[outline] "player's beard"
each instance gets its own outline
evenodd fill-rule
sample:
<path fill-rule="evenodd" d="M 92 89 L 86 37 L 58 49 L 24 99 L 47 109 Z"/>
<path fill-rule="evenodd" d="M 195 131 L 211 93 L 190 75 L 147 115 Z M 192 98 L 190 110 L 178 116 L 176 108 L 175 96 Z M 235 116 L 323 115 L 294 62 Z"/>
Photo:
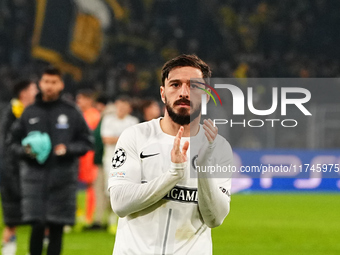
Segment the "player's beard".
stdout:
<path fill-rule="evenodd" d="M 168 101 L 166 97 L 165 98 L 165 106 L 170 118 L 176 123 L 180 125 L 187 125 L 189 124 L 200 115 L 200 112 L 201 106 L 199 103 L 198 107 L 194 107 L 190 108 L 191 114 L 188 114 L 188 112 L 187 108 L 180 108 L 178 113 L 175 112 Z M 176 101 L 175 101 L 173 105 L 178 105 L 182 103 L 186 103 L 186 104 L 190 105 L 190 101 L 186 99 L 180 99 Z"/>
<path fill-rule="evenodd" d="M 45 101 L 50 102 L 55 101 L 60 97 L 61 93 L 61 91 L 45 90 L 46 91 L 42 91 L 42 97 L 43 101 Z"/>

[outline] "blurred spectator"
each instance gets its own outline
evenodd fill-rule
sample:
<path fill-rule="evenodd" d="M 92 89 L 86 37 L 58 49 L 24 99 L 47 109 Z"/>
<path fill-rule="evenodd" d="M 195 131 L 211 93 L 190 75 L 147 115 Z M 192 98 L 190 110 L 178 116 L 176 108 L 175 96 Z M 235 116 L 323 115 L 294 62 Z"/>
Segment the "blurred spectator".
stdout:
<path fill-rule="evenodd" d="M 8 150 L 5 141 L 10 131 L 10 129 L 15 120 L 21 116 L 25 108 L 34 102 L 35 97 L 38 92 L 37 85 L 33 82 L 29 80 L 23 80 L 16 83 L 13 88 L 13 94 L 14 96 L 10 103 L 5 109 L 2 116 L 1 131 L 1 147 L 2 145 L 1 157 L 5 162 L 1 168 L 1 195 L 3 219 L 5 224 L 2 237 L 2 255 L 15 255 L 16 251 L 16 226 L 24 223 L 22 219 L 21 200 L 20 176 L 19 163 L 15 155 Z"/>
<path fill-rule="evenodd" d="M 110 47 L 107 47 L 97 63 L 85 68 L 83 74 L 85 83 L 96 84 L 111 95 L 125 93 L 131 96 L 149 95 L 158 89 L 158 79 L 152 78 L 158 74 L 164 58 L 168 59 L 179 52 L 188 53 L 195 53 L 209 60 L 213 67 L 214 77 L 229 77 L 233 74 L 250 77 L 335 77 L 340 74 L 339 51 L 337 45 L 339 38 L 337 28 L 340 23 L 339 13 L 340 1 L 303 0 L 299 1 L 289 0 L 284 5 L 282 1 L 254 0 L 250 2 L 246 0 L 230 1 L 215 0 L 210 2 L 173 0 L 169 1 L 132 1 L 120 1 L 122 14 L 114 19 L 109 37 Z M 41 62 L 29 60 L 31 35 L 34 18 L 34 5 L 27 1 L 5 1 L 1 8 L 0 36 L 0 57 L 0 64 L 9 70 L 0 75 L 0 79 L 13 80 L 13 73 L 20 72 L 24 75 L 32 75 Z M 189 6 L 191 11 L 189 16 L 184 10 Z"/>
<path fill-rule="evenodd" d="M 157 100 L 152 99 L 144 100 L 144 101 L 141 106 L 143 117 L 143 121 L 148 121 L 157 118 L 161 116 L 161 111 L 159 103 L 158 104 Z"/>
<path fill-rule="evenodd" d="M 101 95 L 96 98 L 95 103 L 95 108 L 99 111 L 101 115 L 101 119 L 99 123 L 93 133 L 95 140 L 95 151 L 94 162 L 98 168 L 98 172 L 97 177 L 95 180 L 94 185 L 96 200 L 95 198 L 96 203 L 94 219 L 92 226 L 88 227 L 91 229 L 100 229 L 104 228 L 105 222 L 104 224 L 104 219 L 105 213 L 109 211 L 109 200 L 107 194 L 107 185 L 104 171 L 103 166 L 103 161 L 104 147 L 100 133 L 102 121 L 104 114 L 105 109 L 108 102 L 106 95 Z"/>
<path fill-rule="evenodd" d="M 97 62 L 83 67 L 83 83 L 93 84 L 93 88 L 112 97 L 118 94 L 126 94 L 132 97 L 158 96 L 160 68 L 165 60 L 181 53 L 193 53 L 198 54 L 207 61 L 212 68 L 214 77 L 281 77 L 338 77 L 340 73 L 340 50 L 338 46 L 339 38 L 338 28 L 340 24 L 340 1 L 334 0 L 291 0 L 283 1 L 275 0 L 201 1 L 164 0 L 146 1 L 127 0 L 119 2 L 116 6 L 115 14 L 105 40 L 110 47 L 106 47 Z M 0 18 L 0 80 L 1 100 L 10 100 L 9 89 L 18 74 L 33 78 L 39 67 L 46 63 L 30 58 L 34 15 L 34 1 L 22 0 L 18 1 L 3 1 Z M 185 12 L 190 7 L 190 13 Z M 334 101 L 336 95 L 331 95 Z"/>
<path fill-rule="evenodd" d="M 49 228 L 49 241 L 47 255 L 57 255 L 61 254 L 63 229 L 64 225 L 73 225 L 75 221 L 75 214 L 78 168 L 78 157 L 91 150 L 93 145 L 91 133 L 84 119 L 74 105 L 60 97 L 64 84 L 59 70 L 51 67 L 44 71 L 39 82 L 41 93 L 37 96 L 34 104 L 26 108 L 20 119 L 14 124 L 10 138 L 10 148 L 17 156 L 22 158 L 20 173 L 21 177 L 23 220 L 32 223 L 32 229 L 30 240 L 30 255 L 41 255 L 42 251 L 45 228 Z M 27 145 L 22 147 L 22 143 Z"/>
<path fill-rule="evenodd" d="M 109 173 L 111 169 L 111 165 L 112 157 L 115 152 L 115 147 L 119 137 L 122 132 L 127 128 L 139 122 L 137 118 L 130 115 L 132 109 L 130 99 L 129 97 L 122 96 L 115 101 L 115 114 L 109 113 L 104 115 L 102 122 L 101 129 L 101 135 L 104 147 L 103 165 L 107 183 Z M 109 232 L 114 233 L 116 232 L 117 224 L 117 216 L 111 215 L 109 221 Z"/>
<path fill-rule="evenodd" d="M 85 155 L 80 157 L 79 162 L 79 181 L 87 184 L 86 193 L 86 204 L 85 202 L 86 210 L 86 224 L 88 225 L 92 224 L 96 201 L 95 200 L 95 191 L 93 185 L 97 177 L 98 168 L 94 163 L 95 150 L 90 150 Z M 100 113 L 94 106 L 94 94 L 92 90 L 86 89 L 77 91 L 76 100 L 77 104 L 80 109 L 87 124 L 92 131 L 96 129 L 100 120 Z"/>
<path fill-rule="evenodd" d="M 79 107 L 90 129 L 93 130 L 96 128 L 100 120 L 100 112 L 94 107 L 95 103 L 94 99 L 95 95 L 93 91 L 89 89 L 82 89 L 77 92 L 76 99 L 77 106 Z"/>

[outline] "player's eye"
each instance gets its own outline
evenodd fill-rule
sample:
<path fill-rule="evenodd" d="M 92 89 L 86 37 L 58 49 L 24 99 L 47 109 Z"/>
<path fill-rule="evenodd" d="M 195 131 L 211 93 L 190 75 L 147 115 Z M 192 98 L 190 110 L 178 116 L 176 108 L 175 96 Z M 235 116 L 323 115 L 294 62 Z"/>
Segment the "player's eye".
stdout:
<path fill-rule="evenodd" d="M 195 83 L 190 83 L 190 88 L 193 89 L 197 89 L 199 86 Z"/>
<path fill-rule="evenodd" d="M 172 83 L 169 85 L 176 88 L 180 86 L 180 84 L 176 82 L 174 83 Z"/>

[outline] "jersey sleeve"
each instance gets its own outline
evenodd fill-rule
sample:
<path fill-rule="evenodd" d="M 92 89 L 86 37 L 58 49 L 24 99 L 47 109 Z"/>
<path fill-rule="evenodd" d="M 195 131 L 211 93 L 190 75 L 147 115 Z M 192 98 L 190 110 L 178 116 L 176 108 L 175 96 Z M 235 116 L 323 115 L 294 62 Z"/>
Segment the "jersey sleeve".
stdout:
<path fill-rule="evenodd" d="M 224 139 L 221 139 L 220 144 L 223 149 L 219 150 L 217 150 L 217 164 L 223 167 L 224 166 L 230 169 L 232 168 L 234 163 L 233 160 L 233 154 L 232 149 L 229 143 L 229 142 Z M 217 176 L 220 178 L 216 178 L 216 182 L 220 189 L 222 193 L 226 195 L 230 200 L 231 192 L 231 172 L 226 172 L 228 173 L 222 173 L 222 176 Z"/>
<path fill-rule="evenodd" d="M 198 172 L 198 203 L 200 212 L 203 219 L 206 225 L 211 228 L 216 227 L 222 224 L 225 218 L 229 214 L 230 208 L 230 200 L 231 178 L 222 178 L 212 178 L 212 174 L 205 172 Z M 233 162 L 233 156 L 231 148 L 228 142 L 224 139 L 218 139 L 215 147 L 206 149 L 204 155 L 212 156 L 214 163 L 223 166 L 232 166 Z M 209 165 L 209 159 L 208 158 L 201 160 L 201 164 Z"/>
<path fill-rule="evenodd" d="M 137 138 L 141 139 L 141 135 L 137 135 L 138 130 L 134 126 L 125 130 L 119 138 L 117 144 L 115 153 L 112 159 L 112 168 L 109 175 L 108 185 L 112 210 L 120 217 L 124 217 L 131 214 L 142 210 L 152 205 L 162 199 L 180 180 L 184 174 L 185 165 L 179 164 L 170 167 L 169 170 L 157 177 L 147 183 L 141 183 L 141 164 L 138 153 Z"/>
<path fill-rule="evenodd" d="M 112 187 L 112 186 L 117 184 L 132 183 L 141 183 L 141 166 L 139 157 L 137 152 L 137 148 L 135 131 L 133 127 L 132 127 L 125 130 L 121 135 L 118 140 L 115 151 L 114 155 L 112 155 L 112 162 L 111 169 L 109 173 L 108 188 Z"/>

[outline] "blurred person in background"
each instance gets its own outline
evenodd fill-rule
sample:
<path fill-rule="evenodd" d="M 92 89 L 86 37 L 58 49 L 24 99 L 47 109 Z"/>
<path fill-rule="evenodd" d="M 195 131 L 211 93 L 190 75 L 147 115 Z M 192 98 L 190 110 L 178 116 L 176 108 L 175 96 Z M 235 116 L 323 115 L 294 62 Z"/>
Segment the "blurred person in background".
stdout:
<path fill-rule="evenodd" d="M 115 150 L 116 144 L 121 133 L 127 128 L 138 123 L 138 119 L 130 114 L 132 112 L 132 108 L 130 98 L 125 96 L 121 96 L 114 102 L 115 108 L 115 113 L 109 113 L 104 115 L 101 126 L 101 135 L 104 146 L 103 165 L 105 173 L 107 183 L 109 173 L 111 169 L 112 165 L 112 158 L 114 154 Z M 111 212 L 109 219 L 109 232 L 115 235 L 117 227 L 117 216 Z M 107 196 L 109 195 L 107 192 Z"/>
<path fill-rule="evenodd" d="M 156 100 L 152 99 L 148 99 L 143 102 L 141 107 L 143 116 L 143 122 L 145 121 L 149 121 L 153 119 L 155 119 L 161 116 L 161 109 L 159 104 Z"/>
<path fill-rule="evenodd" d="M 87 125 L 82 115 L 73 103 L 63 99 L 61 95 L 64 88 L 64 84 L 60 70 L 49 66 L 43 73 L 39 82 L 41 93 L 37 95 L 35 103 L 25 109 L 20 119 L 14 123 L 9 140 L 10 148 L 22 161 L 20 172 L 22 192 L 22 201 L 23 221 L 31 223 L 32 228 L 29 245 L 29 255 L 41 255 L 42 251 L 45 228 L 49 228 L 49 242 L 46 255 L 60 255 L 62 247 L 63 226 L 68 225 L 73 225 L 75 221 L 76 198 L 78 170 L 78 157 L 83 155 L 93 147 L 93 138 Z"/>
<path fill-rule="evenodd" d="M 101 115 L 101 119 L 99 123 L 93 133 L 95 140 L 95 148 L 94 163 L 98 169 L 97 177 L 94 182 L 95 196 L 96 197 L 95 202 L 96 206 L 95 207 L 95 211 L 93 223 L 88 229 L 101 229 L 105 228 L 104 218 L 106 212 L 109 212 L 109 200 L 107 194 L 106 179 L 104 174 L 103 165 L 103 159 L 104 147 L 100 132 L 102 121 L 108 101 L 107 97 L 103 94 L 98 96 L 95 101 L 95 108 L 99 111 Z"/>
<path fill-rule="evenodd" d="M 88 226 L 92 224 L 95 207 L 95 190 L 93 185 L 97 176 L 98 167 L 94 164 L 94 160 L 95 150 L 90 150 L 85 155 L 80 157 L 79 162 L 79 180 L 87 185 L 86 190 L 86 200 L 85 205 L 86 209 L 85 224 Z M 94 106 L 94 94 L 92 90 L 86 89 L 77 91 L 76 100 L 78 106 L 83 114 L 85 120 L 91 131 L 95 130 L 100 120 L 100 113 Z"/>
<path fill-rule="evenodd" d="M 13 98 L 10 103 L 5 109 L 2 115 L 1 126 L 1 158 L 4 162 L 3 167 L 0 168 L 1 172 L 1 194 L 3 218 L 5 225 L 2 236 L 2 255 L 14 255 L 16 252 L 16 226 L 25 223 L 22 221 L 21 198 L 21 192 L 19 175 L 20 169 L 19 163 L 14 154 L 7 149 L 6 139 L 10 131 L 10 129 L 15 120 L 21 116 L 25 108 L 34 102 L 36 94 L 38 93 L 37 85 L 33 82 L 29 80 L 23 80 L 16 83 L 13 88 Z"/>

